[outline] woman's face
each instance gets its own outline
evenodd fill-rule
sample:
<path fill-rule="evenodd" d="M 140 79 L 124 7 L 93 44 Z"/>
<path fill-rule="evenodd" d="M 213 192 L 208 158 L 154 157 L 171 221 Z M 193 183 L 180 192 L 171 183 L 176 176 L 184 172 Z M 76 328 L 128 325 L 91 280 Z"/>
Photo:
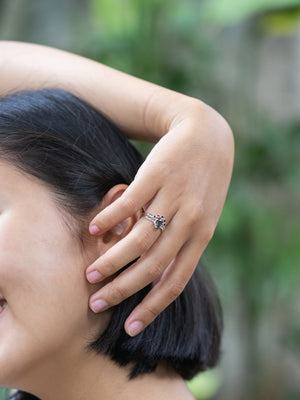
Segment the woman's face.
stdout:
<path fill-rule="evenodd" d="M 87 260 L 78 240 L 71 234 L 49 190 L 36 179 L 19 171 L 9 164 L 0 160 L 0 298 L 6 298 L 7 306 L 0 314 L 0 387 L 18 387 L 18 382 L 26 381 L 43 368 L 47 369 L 51 360 L 63 360 L 72 355 L 100 330 L 99 319 L 88 308 L 88 298 L 94 291 L 85 279 L 85 268 L 92 259 Z"/>

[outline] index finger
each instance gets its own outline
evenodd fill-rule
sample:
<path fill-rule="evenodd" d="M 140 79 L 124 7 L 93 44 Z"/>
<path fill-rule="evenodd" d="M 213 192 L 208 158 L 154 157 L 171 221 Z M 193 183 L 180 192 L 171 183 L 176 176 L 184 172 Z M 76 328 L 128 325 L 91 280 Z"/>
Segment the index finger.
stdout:
<path fill-rule="evenodd" d="M 121 196 L 94 217 L 90 224 L 89 229 L 91 234 L 97 234 L 105 232 L 137 211 L 150 201 L 155 194 L 154 186 L 141 184 L 137 181 L 133 181 Z"/>

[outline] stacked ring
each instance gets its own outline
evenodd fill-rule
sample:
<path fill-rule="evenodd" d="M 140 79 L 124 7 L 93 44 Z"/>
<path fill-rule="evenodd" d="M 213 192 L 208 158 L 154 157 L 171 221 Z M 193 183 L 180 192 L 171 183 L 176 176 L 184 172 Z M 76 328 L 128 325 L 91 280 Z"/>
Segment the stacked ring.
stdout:
<path fill-rule="evenodd" d="M 161 229 L 162 232 L 165 229 L 166 225 L 166 220 L 162 215 L 158 214 L 154 215 L 150 213 L 147 213 L 145 217 L 147 219 L 153 222 L 155 228 L 157 229 Z"/>

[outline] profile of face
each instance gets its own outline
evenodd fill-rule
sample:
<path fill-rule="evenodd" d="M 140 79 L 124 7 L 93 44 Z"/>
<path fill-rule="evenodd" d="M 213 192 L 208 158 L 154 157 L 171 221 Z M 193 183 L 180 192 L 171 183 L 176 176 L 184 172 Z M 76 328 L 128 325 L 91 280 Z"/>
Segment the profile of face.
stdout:
<path fill-rule="evenodd" d="M 66 217 L 59 208 L 49 188 L 36 178 L 22 172 L 10 164 L 0 160 L 0 298 L 4 298 L 7 304 L 0 314 L 0 387 L 18 388 L 24 384 L 29 385 L 31 377 L 41 375 L 48 370 L 52 362 L 62 366 L 67 360 L 76 359 L 76 352 L 82 352 L 88 341 L 97 336 L 105 327 L 110 317 L 110 311 L 96 315 L 88 309 L 88 297 L 102 285 L 90 285 L 85 278 L 85 268 L 118 240 L 129 232 L 134 222 L 128 219 L 122 228 L 113 232 L 108 241 L 85 234 L 83 246 L 71 231 L 66 222 Z M 117 185 L 108 192 L 102 203 L 101 207 L 119 197 L 127 185 Z"/>

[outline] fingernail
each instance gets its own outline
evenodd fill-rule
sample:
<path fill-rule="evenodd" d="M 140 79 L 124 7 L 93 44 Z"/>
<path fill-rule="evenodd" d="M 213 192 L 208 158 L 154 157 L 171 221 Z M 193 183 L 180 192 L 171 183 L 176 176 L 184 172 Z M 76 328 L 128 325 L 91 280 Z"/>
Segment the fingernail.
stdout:
<path fill-rule="evenodd" d="M 99 299 L 95 301 L 91 304 L 92 312 L 93 310 L 96 314 L 97 313 L 101 311 L 105 311 L 104 310 L 109 307 L 108 306 L 107 302 L 101 299 Z"/>
<path fill-rule="evenodd" d="M 91 283 L 95 283 L 101 281 L 103 279 L 103 275 L 99 273 L 99 272 L 95 270 L 96 271 L 89 272 L 87 275 L 87 280 Z"/>
<path fill-rule="evenodd" d="M 128 332 L 130 336 L 134 336 L 141 332 L 143 330 L 144 326 L 142 322 L 140 321 L 135 321 L 129 325 Z"/>
<path fill-rule="evenodd" d="M 89 228 L 89 232 L 92 234 L 96 234 L 100 232 L 100 229 L 95 225 L 91 225 Z"/>

